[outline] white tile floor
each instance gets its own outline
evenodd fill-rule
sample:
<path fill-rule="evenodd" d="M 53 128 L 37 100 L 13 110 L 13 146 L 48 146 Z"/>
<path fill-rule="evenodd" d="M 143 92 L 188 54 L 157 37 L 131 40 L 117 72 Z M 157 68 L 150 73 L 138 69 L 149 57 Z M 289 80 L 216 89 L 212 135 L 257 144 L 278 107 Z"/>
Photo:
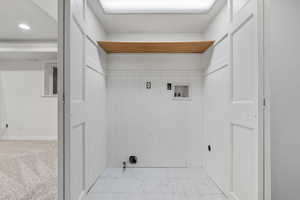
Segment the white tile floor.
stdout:
<path fill-rule="evenodd" d="M 87 200 L 228 200 L 209 177 L 205 173 L 201 168 L 127 168 L 124 173 L 123 170 L 118 168 L 108 168 L 89 193 Z"/>

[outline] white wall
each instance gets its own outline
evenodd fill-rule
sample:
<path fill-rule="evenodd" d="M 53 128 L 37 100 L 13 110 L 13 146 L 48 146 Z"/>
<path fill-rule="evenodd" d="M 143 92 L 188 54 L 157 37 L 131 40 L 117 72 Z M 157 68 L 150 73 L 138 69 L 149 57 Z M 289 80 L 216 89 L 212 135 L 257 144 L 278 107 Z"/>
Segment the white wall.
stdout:
<path fill-rule="evenodd" d="M 32 2 L 33 2 L 38 6 L 45 12 L 49 15 L 54 19 L 57 21 L 58 15 L 58 2 L 56 1 L 40 0 L 32 0 Z"/>
<path fill-rule="evenodd" d="M 106 39 L 107 35 L 103 28 L 98 19 L 94 13 L 91 7 L 90 8 L 90 4 L 89 3 L 86 7 L 85 14 L 86 20 L 86 24 L 87 36 L 91 38 L 95 41 L 103 40 Z"/>
<path fill-rule="evenodd" d="M 296 0 L 288 0 L 284 1 L 276 0 L 271 0 L 268 5 L 269 19 L 270 24 L 267 24 L 268 36 L 266 37 L 270 37 L 270 42 L 267 47 L 268 55 L 268 72 L 270 80 L 270 120 L 271 142 L 271 156 L 272 160 L 271 164 L 272 172 L 271 176 L 272 180 L 272 200 L 283 200 L 281 199 L 294 200 L 299 199 L 300 171 L 300 161 L 298 153 L 300 149 L 299 120 L 300 106 L 299 107 L 300 97 L 299 89 L 300 87 L 300 80 L 299 76 L 300 72 L 300 67 L 299 51 L 300 41 L 299 37 L 300 33 L 300 28 L 299 23 L 300 15 L 299 11 L 300 7 L 300 1 Z"/>
<path fill-rule="evenodd" d="M 228 10 L 228 6 L 226 3 L 224 6 L 212 21 L 207 28 L 207 29 L 203 34 L 204 38 L 207 40 L 220 40 L 228 31 L 229 17 Z"/>
<path fill-rule="evenodd" d="M 206 75 L 204 81 L 204 94 L 205 98 L 204 111 L 204 125 L 205 143 L 204 145 L 206 154 L 205 159 L 205 167 L 209 174 L 224 192 L 228 192 L 230 187 L 230 147 L 231 143 L 230 138 L 231 138 L 230 133 L 228 117 L 229 117 L 228 111 L 230 91 L 230 70 L 228 64 L 228 59 L 227 55 L 228 47 L 228 38 L 226 37 L 212 49 L 212 53 L 211 62 L 206 72 Z M 209 153 L 207 146 L 211 145 L 212 150 Z"/>
<path fill-rule="evenodd" d="M 109 41 L 142 41 L 155 42 L 164 41 L 162 42 L 169 41 L 200 41 L 204 40 L 204 38 L 203 34 L 199 33 L 112 33 L 108 34 L 106 39 Z"/>
<path fill-rule="evenodd" d="M 43 62 L 39 62 L 20 60 L 18 61 L 12 61 L 0 62 L 0 69 L 2 77 L 2 81 L 0 82 L 3 92 L 3 96 L 5 101 L 6 119 L 9 126 L 3 133 L 1 139 L 26 140 L 46 140 L 50 139 L 52 140 L 57 138 L 57 97 L 43 97 Z"/>
<path fill-rule="evenodd" d="M 202 132 L 202 95 L 201 56 L 198 54 L 110 54 L 107 59 L 109 72 L 108 75 L 108 130 L 109 138 L 108 147 L 109 167 L 121 167 L 123 161 L 128 161 L 128 156 L 132 154 L 138 156 L 139 162 L 136 166 L 149 167 L 171 167 L 202 166 L 202 154 L 201 143 L 203 139 Z M 173 100 L 172 93 L 166 89 L 168 82 L 175 83 L 190 83 L 192 88 L 192 97 L 190 101 L 183 101 Z M 145 87 L 146 81 L 151 81 L 152 87 L 149 91 Z"/>
<path fill-rule="evenodd" d="M 136 54 L 130 53 L 126 54 L 121 53 L 117 54 L 107 54 L 107 62 L 108 70 L 111 71 L 134 70 L 140 71 L 147 70 L 166 71 L 171 70 L 176 71 L 184 70 L 188 71 L 193 70 L 201 70 L 205 65 L 204 59 L 201 58 L 204 57 L 200 54 L 183 54 L 179 53 L 173 54 L 153 54 L 149 53 L 145 54 Z"/>
<path fill-rule="evenodd" d="M 85 54 L 84 82 L 85 87 L 84 91 L 85 95 L 86 128 L 85 133 L 85 151 L 86 166 L 85 168 L 86 172 L 85 176 L 86 184 L 86 189 L 92 186 L 95 181 L 101 174 L 106 167 L 107 155 L 107 140 L 106 117 L 106 91 L 105 66 L 105 58 L 106 54 L 98 48 L 97 41 L 102 40 L 107 36 L 97 18 L 88 4 L 86 7 L 85 19 L 86 25 Z"/>
<path fill-rule="evenodd" d="M 6 127 L 6 120 L 7 122 L 6 115 L 6 108 L 5 103 L 6 103 L 4 98 L 3 89 L 2 73 L 0 71 L 0 137 L 1 139 L 4 133 L 5 133 Z"/>
<path fill-rule="evenodd" d="M 205 168 L 208 173 L 222 190 L 227 194 L 229 193 L 231 181 L 230 182 L 231 167 L 230 163 L 231 159 L 230 154 L 231 145 L 230 126 L 228 119 L 229 115 L 230 85 L 229 49 L 229 42 L 227 26 L 228 26 L 228 8 L 226 4 L 224 7 L 211 23 L 207 30 L 204 34 L 207 39 L 216 41 L 213 47 L 212 47 L 205 53 L 207 65 L 207 69 L 205 70 L 204 87 L 204 129 L 205 141 L 203 145 L 205 154 Z M 208 145 L 211 145 L 211 152 L 208 151 Z"/>

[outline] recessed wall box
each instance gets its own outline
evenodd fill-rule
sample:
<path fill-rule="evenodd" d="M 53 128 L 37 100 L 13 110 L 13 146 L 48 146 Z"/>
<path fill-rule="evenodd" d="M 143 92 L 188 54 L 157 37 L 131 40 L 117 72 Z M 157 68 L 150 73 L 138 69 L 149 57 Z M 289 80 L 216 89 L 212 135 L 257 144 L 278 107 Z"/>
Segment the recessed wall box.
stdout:
<path fill-rule="evenodd" d="M 190 84 L 173 84 L 173 99 L 178 99 L 187 100 L 191 98 L 191 89 Z"/>

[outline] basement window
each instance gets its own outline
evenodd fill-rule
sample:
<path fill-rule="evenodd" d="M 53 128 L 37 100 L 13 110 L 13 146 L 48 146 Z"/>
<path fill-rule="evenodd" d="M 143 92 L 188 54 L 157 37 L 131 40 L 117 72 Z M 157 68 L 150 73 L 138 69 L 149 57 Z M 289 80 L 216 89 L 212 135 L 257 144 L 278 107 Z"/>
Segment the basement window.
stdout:
<path fill-rule="evenodd" d="M 57 96 L 58 92 L 58 72 L 57 63 L 46 63 L 44 67 L 44 96 L 48 97 Z"/>
<path fill-rule="evenodd" d="M 99 0 L 104 10 L 108 14 L 120 14 L 141 13 L 139 14 L 148 13 L 197 13 L 201 14 L 209 12 L 216 0 L 160 0 Z"/>

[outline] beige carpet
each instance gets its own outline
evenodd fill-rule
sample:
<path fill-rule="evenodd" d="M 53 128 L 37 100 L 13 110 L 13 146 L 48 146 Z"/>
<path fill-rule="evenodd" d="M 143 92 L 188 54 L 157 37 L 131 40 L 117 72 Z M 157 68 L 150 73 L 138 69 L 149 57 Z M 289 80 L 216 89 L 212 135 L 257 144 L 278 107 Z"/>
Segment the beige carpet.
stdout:
<path fill-rule="evenodd" d="M 57 199 L 57 142 L 47 141 L 0 141 L 0 200 L 53 200 Z"/>

